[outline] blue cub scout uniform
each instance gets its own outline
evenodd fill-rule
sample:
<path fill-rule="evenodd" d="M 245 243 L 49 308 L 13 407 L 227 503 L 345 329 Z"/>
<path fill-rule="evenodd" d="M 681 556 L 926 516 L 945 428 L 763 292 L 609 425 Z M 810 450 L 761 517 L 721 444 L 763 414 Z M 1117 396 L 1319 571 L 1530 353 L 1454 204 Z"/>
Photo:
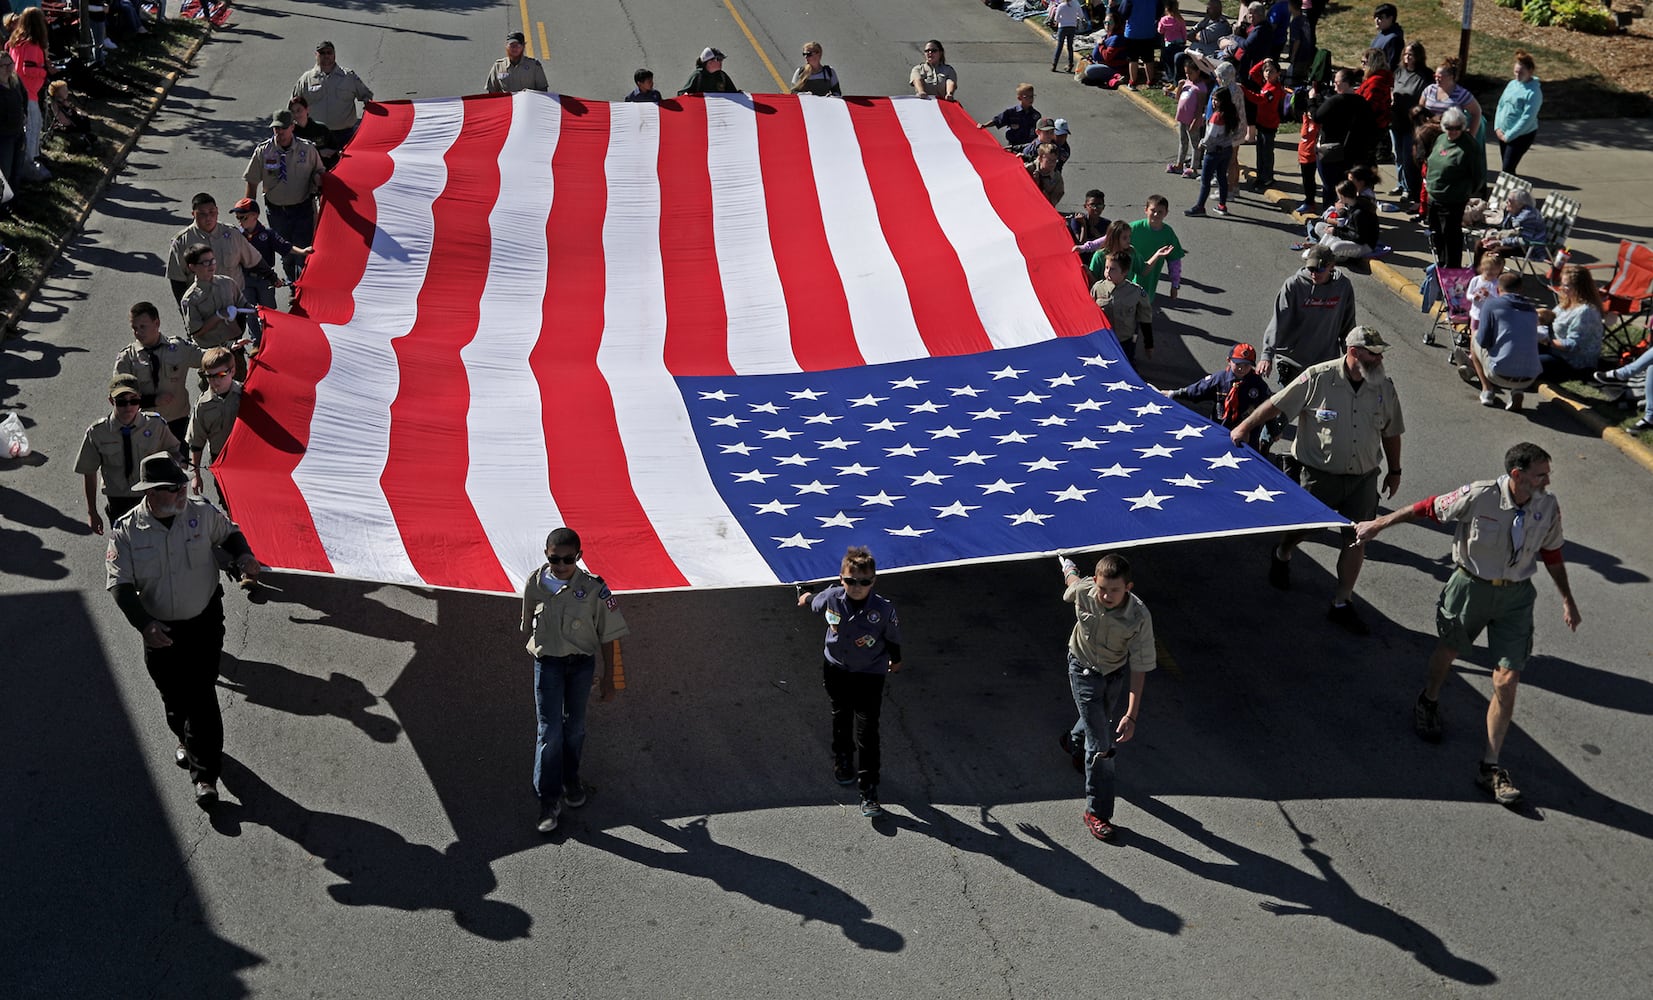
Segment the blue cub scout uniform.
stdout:
<path fill-rule="evenodd" d="M 811 609 L 824 614 L 828 626 L 825 641 L 824 655 L 828 662 L 852 672 L 885 673 L 890 665 L 888 643 L 900 644 L 899 620 L 893 603 L 874 592 L 863 602 L 850 602 L 842 585 L 836 585 L 814 596 Z"/>

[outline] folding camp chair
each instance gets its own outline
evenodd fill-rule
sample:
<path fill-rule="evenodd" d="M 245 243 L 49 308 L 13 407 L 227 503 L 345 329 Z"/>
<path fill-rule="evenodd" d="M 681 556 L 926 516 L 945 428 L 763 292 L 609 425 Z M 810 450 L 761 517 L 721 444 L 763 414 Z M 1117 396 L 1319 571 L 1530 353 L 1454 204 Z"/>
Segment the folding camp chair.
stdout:
<path fill-rule="evenodd" d="M 1475 273 L 1472 268 L 1447 268 L 1436 266 L 1434 270 L 1434 280 L 1438 283 L 1439 293 L 1431 328 L 1424 336 L 1424 344 L 1436 344 L 1436 331 L 1444 328 L 1456 338 L 1467 334 L 1470 320 L 1469 309 L 1468 286 Z"/>
<path fill-rule="evenodd" d="M 1648 322 L 1653 322 L 1653 248 L 1627 240 L 1621 242 L 1615 264 L 1586 265 L 1591 269 L 1612 267 L 1612 273 L 1602 288 L 1604 337 L 1603 356 L 1615 359 L 1634 346 L 1643 337 L 1637 328 L 1637 320 L 1644 321 L 1642 331 Z"/>
<path fill-rule="evenodd" d="M 1510 194 L 1517 190 L 1532 191 L 1532 183 L 1522 179 L 1512 173 L 1504 172 L 1499 174 L 1486 201 L 1488 227 L 1464 230 L 1464 247 L 1471 250 L 1480 240 L 1493 233 L 1501 231 L 1499 227 L 1506 219 L 1505 204 Z"/>
<path fill-rule="evenodd" d="M 1557 251 L 1564 248 L 1579 214 L 1580 207 L 1577 201 L 1558 194 L 1552 194 L 1546 197 L 1540 210 L 1540 216 L 1545 220 L 1546 236 L 1544 243 L 1529 245 L 1526 255 L 1515 259 L 1522 274 L 1536 274 L 1540 266 L 1549 262 Z"/>

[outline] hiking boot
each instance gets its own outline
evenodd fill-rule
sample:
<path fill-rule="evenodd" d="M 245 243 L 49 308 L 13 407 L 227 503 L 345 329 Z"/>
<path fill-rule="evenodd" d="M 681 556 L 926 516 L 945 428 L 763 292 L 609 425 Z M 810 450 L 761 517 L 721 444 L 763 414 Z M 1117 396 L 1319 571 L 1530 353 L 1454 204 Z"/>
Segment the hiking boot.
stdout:
<path fill-rule="evenodd" d="M 194 783 L 196 804 L 205 809 L 217 803 L 219 798 L 215 782 L 207 781 L 201 781 Z"/>
<path fill-rule="evenodd" d="M 1277 548 L 1273 548 L 1270 555 L 1270 566 L 1268 572 L 1268 583 L 1277 590 L 1289 590 L 1291 586 L 1290 579 L 1290 560 L 1280 558 L 1277 553 Z"/>
<path fill-rule="evenodd" d="M 1429 700 L 1421 691 L 1415 703 L 1414 718 L 1414 729 L 1420 737 L 1429 743 L 1440 743 L 1442 738 L 1443 728 L 1438 701 Z"/>
<path fill-rule="evenodd" d="M 558 825 L 558 808 L 553 804 L 542 804 L 539 819 L 536 827 L 538 832 L 544 834 L 549 834 L 555 831 Z"/>
<path fill-rule="evenodd" d="M 849 756 L 841 756 L 835 759 L 834 768 L 834 777 L 838 784 L 845 786 L 855 784 L 857 777 L 857 772 Z"/>
<path fill-rule="evenodd" d="M 1341 605 L 1332 605 L 1328 610 L 1327 619 L 1351 634 L 1357 636 L 1370 636 L 1370 629 L 1355 611 L 1352 602 Z"/>
<path fill-rule="evenodd" d="M 1476 778 L 1476 784 L 1488 792 L 1501 805 L 1511 805 L 1521 801 L 1521 792 L 1513 784 L 1506 770 L 1496 765 L 1490 765 L 1483 763 Z"/>
<path fill-rule="evenodd" d="M 1098 840 L 1107 841 L 1112 841 L 1116 834 L 1116 829 L 1110 821 L 1101 818 L 1087 810 L 1083 815 L 1083 822 L 1092 835 Z"/>
<path fill-rule="evenodd" d="M 874 820 L 885 817 L 885 811 L 878 801 L 875 792 L 869 791 L 862 794 L 860 810 L 863 817 Z"/>
<path fill-rule="evenodd" d="M 588 802 L 590 793 L 595 789 L 581 781 L 577 781 L 565 788 L 562 802 L 571 808 L 581 808 Z"/>
<path fill-rule="evenodd" d="M 186 749 L 181 742 L 176 748 L 175 753 L 175 762 L 178 767 L 187 770 L 189 766 Z"/>

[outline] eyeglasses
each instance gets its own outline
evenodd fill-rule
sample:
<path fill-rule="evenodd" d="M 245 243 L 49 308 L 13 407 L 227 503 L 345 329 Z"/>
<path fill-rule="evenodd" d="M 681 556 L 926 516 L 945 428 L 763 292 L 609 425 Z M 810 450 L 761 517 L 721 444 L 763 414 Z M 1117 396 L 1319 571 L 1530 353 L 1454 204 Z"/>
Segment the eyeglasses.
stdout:
<path fill-rule="evenodd" d="M 552 565 L 575 565 L 580 557 L 577 553 L 575 556 L 563 557 L 553 556 L 547 555 L 548 563 Z"/>
<path fill-rule="evenodd" d="M 232 372 L 228 370 L 223 371 L 205 373 L 205 377 L 209 379 L 216 379 L 230 377 Z"/>
<path fill-rule="evenodd" d="M 216 267 L 216 260 L 213 258 L 204 258 L 196 262 L 197 265 L 202 266 L 209 266 Z"/>
<path fill-rule="evenodd" d="M 874 582 L 874 578 L 863 578 L 841 577 L 841 582 L 846 588 L 851 586 L 862 587 L 870 587 Z"/>
<path fill-rule="evenodd" d="M 933 49 L 925 49 L 923 54 L 940 54 L 941 50 Z"/>
<path fill-rule="evenodd" d="M 1444 126 L 1443 130 L 1448 133 L 1461 132 L 1465 130 L 1465 126 Z"/>
<path fill-rule="evenodd" d="M 141 401 L 140 397 L 133 396 L 131 397 L 121 397 L 114 400 L 114 405 L 121 408 L 130 407 L 137 407 L 141 405 Z"/>

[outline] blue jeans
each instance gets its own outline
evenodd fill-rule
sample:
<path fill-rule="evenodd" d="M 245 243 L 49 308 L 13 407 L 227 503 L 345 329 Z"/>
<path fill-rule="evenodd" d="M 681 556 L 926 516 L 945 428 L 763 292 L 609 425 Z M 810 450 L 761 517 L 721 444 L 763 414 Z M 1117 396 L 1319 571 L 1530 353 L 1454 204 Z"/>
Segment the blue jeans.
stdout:
<path fill-rule="evenodd" d="M 1641 372 L 1653 367 L 1653 348 L 1644 352 L 1629 364 L 1611 371 L 1611 374 L 1628 379 Z M 1649 392 L 1644 403 L 1644 420 L 1653 421 L 1653 392 Z"/>
<path fill-rule="evenodd" d="M 1225 145 L 1206 148 L 1201 169 L 1199 196 L 1195 207 L 1203 210 L 1214 178 L 1218 188 L 1218 203 L 1225 206 L 1228 199 L 1228 164 L 1233 152 L 1232 147 Z"/>
<path fill-rule="evenodd" d="M 1414 133 L 1408 128 L 1391 128 L 1390 134 L 1396 165 L 1397 182 L 1409 198 L 1415 199 L 1417 193 L 1414 189 L 1413 175 L 1416 169 L 1411 162 L 1414 148 Z"/>
<path fill-rule="evenodd" d="M 538 721 L 536 754 L 532 783 L 543 805 L 556 806 L 566 788 L 577 787 L 586 728 L 585 721 L 590 690 L 595 670 L 595 655 L 575 655 L 562 657 L 540 657 L 535 660 L 535 699 Z"/>
<path fill-rule="evenodd" d="M 1070 686 L 1079 717 L 1074 730 L 1075 737 L 1083 735 L 1086 753 L 1085 784 L 1087 811 L 1105 820 L 1111 820 L 1115 804 L 1115 758 L 1113 712 L 1118 703 L 1128 677 L 1128 668 L 1122 668 L 1105 675 L 1086 668 L 1070 652 L 1068 659 Z"/>
<path fill-rule="evenodd" d="M 1052 68 L 1055 68 L 1065 45 L 1067 53 L 1067 61 L 1070 68 L 1075 65 L 1074 48 L 1074 40 L 1077 26 L 1058 27 L 1053 57 Z"/>

